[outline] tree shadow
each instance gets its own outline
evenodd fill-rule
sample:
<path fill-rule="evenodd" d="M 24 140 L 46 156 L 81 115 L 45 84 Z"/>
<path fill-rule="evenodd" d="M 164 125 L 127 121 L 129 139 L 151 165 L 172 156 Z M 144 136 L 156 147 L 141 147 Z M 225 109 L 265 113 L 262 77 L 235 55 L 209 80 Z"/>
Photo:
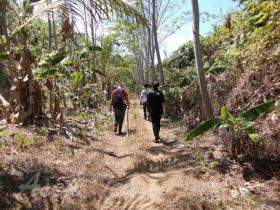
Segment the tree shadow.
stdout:
<path fill-rule="evenodd" d="M 100 149 L 92 149 L 91 147 L 91 151 L 100 153 L 106 155 L 120 159 L 131 156 L 130 154 L 118 155 L 113 152 L 109 151 L 104 151 Z"/>
<path fill-rule="evenodd" d="M 15 164 L 13 163 L 4 167 L 9 169 L 0 171 L 0 185 L 1 189 L 0 194 L 0 209 L 41 209 L 45 207 L 46 201 L 51 209 L 52 203 L 48 200 L 53 193 L 54 188 L 63 190 L 63 189 L 67 188 L 70 183 L 71 179 L 64 174 L 40 164 L 33 165 L 25 170 L 23 164 Z"/>
<path fill-rule="evenodd" d="M 261 160 L 244 160 L 240 161 L 232 160 L 225 158 L 223 158 L 219 160 L 210 159 L 210 161 L 216 161 L 217 163 L 213 169 L 222 174 L 230 173 L 231 169 L 232 166 L 236 165 L 240 167 L 243 178 L 247 181 L 256 180 L 260 180 L 267 181 L 272 179 L 273 178 L 280 180 L 280 160 L 263 159 Z"/>
<path fill-rule="evenodd" d="M 266 180 L 270 180 L 273 178 L 280 180 L 280 159 L 270 160 L 272 159 L 256 159 L 258 160 L 249 161 L 245 163 L 243 162 L 241 162 L 241 164 L 243 168 L 243 177 L 246 181 L 255 180 L 261 180 L 259 179 L 266 181 Z"/>
<path fill-rule="evenodd" d="M 133 129 L 129 128 L 128 132 L 129 130 L 129 134 L 136 134 L 137 133 L 137 129 Z"/>
<path fill-rule="evenodd" d="M 129 196 L 130 197 L 125 197 L 120 195 L 110 199 L 110 206 L 106 205 L 106 200 L 108 199 L 109 195 L 109 190 L 106 190 L 103 194 L 99 202 L 100 203 L 100 207 L 105 206 L 107 206 L 108 209 L 126 209 L 124 210 L 133 209 L 143 209 L 143 206 L 145 206 L 145 209 L 157 209 L 155 204 L 150 203 L 151 201 L 151 199 L 147 197 L 142 196 L 141 194 L 136 192 L 136 193 Z"/>

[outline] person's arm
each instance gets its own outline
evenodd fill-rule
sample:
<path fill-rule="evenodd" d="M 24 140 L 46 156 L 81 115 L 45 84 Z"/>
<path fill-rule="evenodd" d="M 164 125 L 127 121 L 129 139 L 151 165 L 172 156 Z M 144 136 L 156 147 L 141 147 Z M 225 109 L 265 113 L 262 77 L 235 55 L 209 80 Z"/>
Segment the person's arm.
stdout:
<path fill-rule="evenodd" d="M 165 98 L 163 94 L 163 92 L 161 92 L 162 102 L 163 104 L 165 102 Z"/>
<path fill-rule="evenodd" d="M 150 99 L 150 91 L 147 95 L 147 104 L 148 108 L 151 108 Z"/>
<path fill-rule="evenodd" d="M 112 100 L 113 93 L 112 91 L 110 102 L 109 110 L 111 113 L 112 109 L 112 105 L 113 107 Z"/>
<path fill-rule="evenodd" d="M 125 96 L 126 103 L 127 105 L 127 109 L 131 108 L 130 107 L 130 103 L 128 98 L 128 94 L 127 96 Z"/>
<path fill-rule="evenodd" d="M 130 104 L 128 96 L 128 91 L 124 90 L 123 91 L 123 95 L 125 99 L 127 107 L 128 110 L 130 108 Z"/>
<path fill-rule="evenodd" d="M 140 97 L 140 104 L 142 104 L 143 98 L 142 94 Z"/>
<path fill-rule="evenodd" d="M 111 98 L 109 109 L 110 113 L 112 110 L 112 100 Z"/>
<path fill-rule="evenodd" d="M 141 91 L 140 98 L 140 104 L 142 104 L 143 96 L 143 91 Z"/>

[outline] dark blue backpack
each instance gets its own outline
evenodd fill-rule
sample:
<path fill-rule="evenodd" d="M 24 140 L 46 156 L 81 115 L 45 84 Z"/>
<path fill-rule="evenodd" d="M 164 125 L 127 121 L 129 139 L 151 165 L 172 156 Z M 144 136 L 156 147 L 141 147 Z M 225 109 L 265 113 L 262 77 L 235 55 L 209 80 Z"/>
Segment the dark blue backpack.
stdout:
<path fill-rule="evenodd" d="M 122 89 L 118 90 L 116 90 L 113 95 L 112 98 L 112 104 L 114 108 L 123 107 L 125 105 L 123 101 L 123 97 L 124 93 L 123 95 L 124 90 Z"/>

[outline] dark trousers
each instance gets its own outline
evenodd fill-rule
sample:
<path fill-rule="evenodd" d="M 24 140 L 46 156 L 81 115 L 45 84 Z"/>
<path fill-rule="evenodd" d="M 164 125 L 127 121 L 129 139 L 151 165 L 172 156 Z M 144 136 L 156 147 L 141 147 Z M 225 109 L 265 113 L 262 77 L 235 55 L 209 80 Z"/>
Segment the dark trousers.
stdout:
<path fill-rule="evenodd" d="M 149 120 L 150 116 L 149 111 L 149 107 L 147 102 L 143 102 L 143 106 L 144 118 L 147 119 L 148 118 Z"/>
<path fill-rule="evenodd" d="M 124 121 L 125 114 L 126 108 L 127 107 L 123 106 L 121 107 L 114 107 L 115 120 L 115 124 L 116 128 L 118 125 L 119 132 L 121 132 L 123 123 Z"/>
<path fill-rule="evenodd" d="M 154 136 L 157 141 L 159 138 L 160 126 L 161 114 L 153 114 L 151 115 L 151 119 L 153 130 Z"/>

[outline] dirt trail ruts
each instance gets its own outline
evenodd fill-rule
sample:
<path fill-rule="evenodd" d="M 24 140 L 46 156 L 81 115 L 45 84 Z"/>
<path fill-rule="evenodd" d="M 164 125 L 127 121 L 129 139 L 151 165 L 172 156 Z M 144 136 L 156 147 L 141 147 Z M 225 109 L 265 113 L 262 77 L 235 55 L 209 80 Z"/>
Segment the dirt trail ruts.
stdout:
<path fill-rule="evenodd" d="M 215 135 L 209 133 L 197 141 L 187 142 L 183 140 L 182 130 L 177 122 L 168 122 L 165 118 L 161 131 L 162 143 L 153 143 L 152 127 L 150 122 L 144 120 L 141 107 L 134 100 L 129 115 L 130 124 L 129 136 L 116 136 L 111 130 L 95 135 L 88 135 L 83 138 L 77 137 L 71 140 L 60 135 L 56 135 L 50 138 L 44 134 L 36 137 L 36 142 L 29 146 L 20 146 L 11 140 L 9 144 L 0 150 L 0 159 L 4 169 L 0 174 L 0 209 L 62 209 L 68 210 L 77 209 L 85 210 L 89 209 L 104 210 L 161 210 L 234 209 L 257 209 L 261 210 L 274 209 L 280 209 L 279 196 L 279 179 L 263 180 L 257 176 L 249 181 L 242 178 L 245 171 L 240 164 L 223 156 L 222 146 L 217 140 Z M 40 172 L 39 187 L 21 192 L 18 187 L 26 183 L 38 172 Z M 15 132 L 31 131 L 12 127 L 9 130 L 8 136 Z"/>
<path fill-rule="evenodd" d="M 187 171 L 186 167 L 182 168 L 186 163 L 190 163 L 190 156 L 184 144 L 177 140 L 173 130 L 169 133 L 170 129 L 166 128 L 162 128 L 161 135 L 163 139 L 161 143 L 153 143 L 153 137 L 151 123 L 143 119 L 142 109 L 134 104 L 132 108 L 129 112 L 129 122 L 130 120 L 129 136 L 119 137 L 112 133 L 102 137 L 103 146 L 103 150 L 110 151 L 111 155 L 104 156 L 104 162 L 108 170 L 111 174 L 108 178 L 104 180 L 106 184 L 100 197 L 97 202 L 100 209 L 184 209 L 180 200 L 186 193 L 190 181 L 188 176 L 186 176 Z M 127 127 L 125 122 L 124 128 Z M 172 199 L 169 198 L 171 195 Z"/>

